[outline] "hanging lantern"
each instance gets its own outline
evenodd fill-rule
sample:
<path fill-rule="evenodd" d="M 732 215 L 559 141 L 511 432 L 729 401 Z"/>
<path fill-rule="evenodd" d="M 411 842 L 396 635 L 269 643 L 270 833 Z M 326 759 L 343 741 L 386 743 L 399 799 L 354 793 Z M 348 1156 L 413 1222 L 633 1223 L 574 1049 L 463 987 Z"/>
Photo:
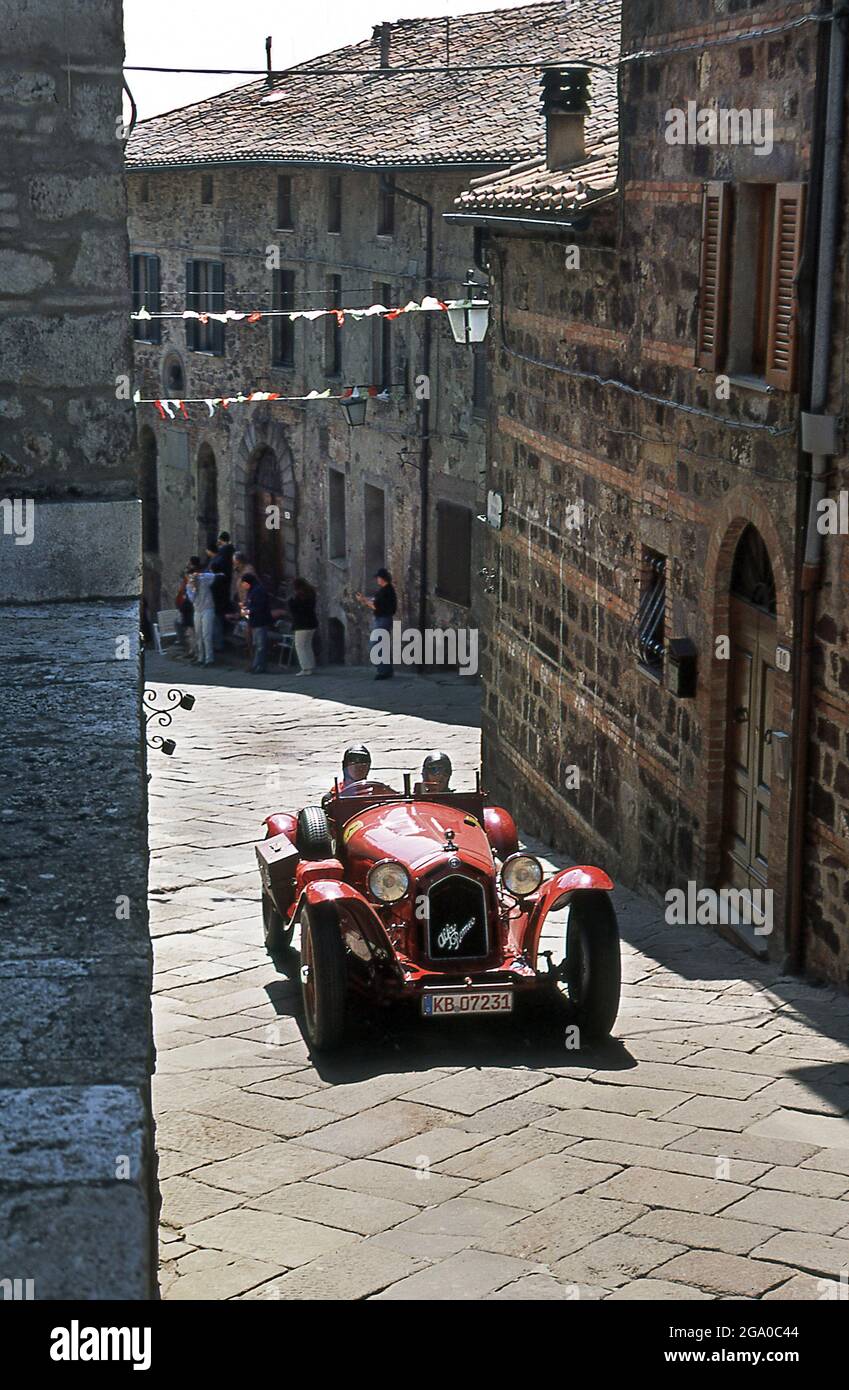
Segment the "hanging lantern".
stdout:
<path fill-rule="evenodd" d="M 340 399 L 340 404 L 349 426 L 353 428 L 364 425 L 366 417 L 368 402 L 368 392 L 360 392 L 359 387 L 354 387 L 350 394 Z"/>
<path fill-rule="evenodd" d="M 474 281 L 474 272 L 470 269 L 464 287 L 467 292 L 465 304 L 461 307 L 447 308 L 447 314 L 455 342 L 466 346 L 483 341 L 487 330 L 489 319 L 489 303 L 480 297 L 475 297 L 475 291 L 483 291 L 486 287 Z"/>

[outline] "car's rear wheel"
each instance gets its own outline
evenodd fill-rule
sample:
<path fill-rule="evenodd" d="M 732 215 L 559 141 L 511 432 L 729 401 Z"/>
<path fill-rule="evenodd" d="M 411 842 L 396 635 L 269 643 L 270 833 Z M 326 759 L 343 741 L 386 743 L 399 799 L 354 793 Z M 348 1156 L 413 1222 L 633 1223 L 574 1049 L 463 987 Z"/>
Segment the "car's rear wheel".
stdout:
<path fill-rule="evenodd" d="M 297 826 L 297 848 L 302 858 L 309 860 L 317 860 L 332 857 L 333 849 L 329 826 L 325 810 L 320 806 L 308 806 L 299 811 Z"/>
<path fill-rule="evenodd" d="M 589 1039 L 605 1037 L 610 1034 L 618 1013 L 621 988 L 621 962 L 619 936 L 616 915 L 608 893 L 600 890 L 581 890 L 575 894 L 570 903 L 566 939 L 565 976 L 570 1000 L 575 1010 L 579 1031 Z"/>
<path fill-rule="evenodd" d="M 309 1043 L 317 1050 L 330 1051 L 341 1043 L 345 1030 L 348 986 L 346 952 L 335 911 L 325 907 L 315 906 L 303 910 L 301 917 L 301 979 L 305 1029 Z"/>
<path fill-rule="evenodd" d="M 263 894 L 262 901 L 264 940 L 266 948 L 272 955 L 287 949 L 291 945 L 294 929 L 294 925 L 287 927 L 284 919 L 272 902 L 270 898 Z"/>

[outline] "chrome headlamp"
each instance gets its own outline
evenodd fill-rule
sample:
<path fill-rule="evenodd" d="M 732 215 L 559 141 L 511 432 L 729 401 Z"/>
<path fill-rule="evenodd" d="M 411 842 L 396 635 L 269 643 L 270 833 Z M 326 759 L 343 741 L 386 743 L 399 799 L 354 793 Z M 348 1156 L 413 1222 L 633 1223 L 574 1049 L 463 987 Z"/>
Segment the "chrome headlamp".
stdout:
<path fill-rule="evenodd" d="M 504 861 L 501 872 L 502 884 L 507 891 L 517 898 L 525 897 L 536 892 L 543 880 L 544 871 L 540 862 L 535 856 L 522 852 L 513 854 Z"/>
<path fill-rule="evenodd" d="M 398 901 L 407 893 L 410 883 L 410 875 L 403 865 L 395 861 L 384 861 L 373 866 L 368 873 L 367 880 L 369 891 L 380 903 L 393 903 Z"/>

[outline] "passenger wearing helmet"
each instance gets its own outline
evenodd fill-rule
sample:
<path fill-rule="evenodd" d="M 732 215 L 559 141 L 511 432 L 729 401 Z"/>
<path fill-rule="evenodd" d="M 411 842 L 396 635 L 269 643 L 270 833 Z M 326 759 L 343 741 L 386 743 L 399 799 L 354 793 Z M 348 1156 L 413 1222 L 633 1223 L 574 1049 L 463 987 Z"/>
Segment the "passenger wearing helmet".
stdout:
<path fill-rule="evenodd" d="M 450 781 L 453 771 L 451 761 L 447 754 L 439 750 L 434 750 L 427 755 L 422 764 L 421 776 L 422 780 L 415 785 L 415 794 L 442 793 L 450 790 Z"/>

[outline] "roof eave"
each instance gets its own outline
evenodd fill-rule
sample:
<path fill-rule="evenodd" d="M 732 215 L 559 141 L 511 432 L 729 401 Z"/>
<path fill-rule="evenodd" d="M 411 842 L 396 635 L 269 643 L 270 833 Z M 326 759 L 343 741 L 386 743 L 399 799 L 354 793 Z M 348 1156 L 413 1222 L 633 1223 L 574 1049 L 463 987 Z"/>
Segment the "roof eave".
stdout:
<path fill-rule="evenodd" d="M 573 211 L 566 217 L 557 217 L 531 211 L 524 213 L 518 210 L 509 213 L 473 212 L 443 213 L 443 219 L 450 223 L 469 224 L 494 230 L 516 228 L 545 228 L 557 230 L 580 230 L 587 225 L 591 212 L 617 194 L 615 189 Z"/>
<path fill-rule="evenodd" d="M 156 161 L 134 162 L 125 165 L 126 174 L 200 169 L 204 168 L 275 167 L 334 168 L 376 170 L 382 169 L 401 170 L 448 169 L 462 171 L 471 169 L 502 170 L 511 166 L 512 156 L 499 159 L 480 159 L 472 157 L 450 160 L 437 158 L 415 161 L 392 159 L 368 161 L 331 156 L 320 158 L 294 158 L 283 156 L 268 157 L 247 157 L 228 159 L 200 159 L 166 162 Z"/>

